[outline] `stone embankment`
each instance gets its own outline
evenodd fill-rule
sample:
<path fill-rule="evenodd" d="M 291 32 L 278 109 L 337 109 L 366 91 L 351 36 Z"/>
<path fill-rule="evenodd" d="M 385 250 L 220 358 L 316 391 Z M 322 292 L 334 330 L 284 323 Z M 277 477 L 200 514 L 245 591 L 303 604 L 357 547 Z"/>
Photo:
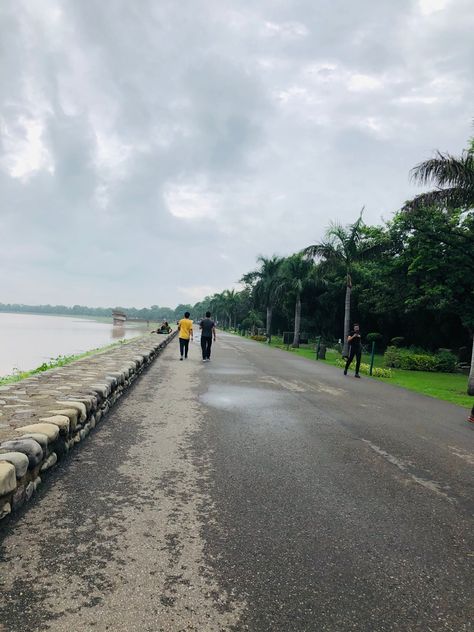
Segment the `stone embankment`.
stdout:
<path fill-rule="evenodd" d="M 65 366 L 42 373 L 12 384 L 0 386 L 0 519 L 21 506 L 31 498 L 41 481 L 41 477 L 67 453 L 83 440 L 142 372 L 174 337 L 176 333 L 165 337 L 155 334 L 147 334 L 115 348 L 82 359 Z"/>

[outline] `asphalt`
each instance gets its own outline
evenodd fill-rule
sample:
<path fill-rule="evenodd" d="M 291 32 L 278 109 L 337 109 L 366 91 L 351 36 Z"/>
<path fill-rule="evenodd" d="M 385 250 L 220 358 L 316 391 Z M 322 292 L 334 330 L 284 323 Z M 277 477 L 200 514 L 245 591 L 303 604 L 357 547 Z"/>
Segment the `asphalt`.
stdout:
<path fill-rule="evenodd" d="M 188 361 L 178 361 L 177 344 L 171 345 L 80 447 L 47 478 L 34 503 L 0 524 L 0 631 L 47 631 L 241 631 L 454 631 L 473 629 L 474 493 L 474 427 L 466 423 L 464 409 L 373 380 L 344 377 L 341 370 L 223 333 L 214 347 L 211 363 L 199 362 L 199 345 L 193 343 Z"/>

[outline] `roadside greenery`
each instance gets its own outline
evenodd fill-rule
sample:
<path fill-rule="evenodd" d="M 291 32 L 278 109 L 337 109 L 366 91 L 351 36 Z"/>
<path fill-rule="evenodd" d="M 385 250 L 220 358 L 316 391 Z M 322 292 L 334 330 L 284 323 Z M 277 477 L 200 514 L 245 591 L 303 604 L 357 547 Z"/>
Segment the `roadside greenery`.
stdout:
<path fill-rule="evenodd" d="M 386 367 L 429 374 L 440 371 L 445 379 L 460 367 L 471 368 L 469 382 L 466 374 L 452 376 L 474 395 L 474 358 L 472 354 L 474 327 L 474 162 L 474 144 L 471 140 L 469 148 L 457 157 L 439 153 L 414 168 L 411 174 L 414 181 L 434 188 L 409 201 L 388 220 L 376 226 L 366 224 L 361 211 L 350 225 L 330 224 L 322 241 L 305 247 L 287 257 L 258 257 L 256 268 L 241 276 L 241 291 L 227 290 L 205 298 L 190 310 L 197 318 L 209 308 L 222 327 L 248 331 L 253 335 L 271 337 L 284 332 L 291 332 L 294 348 L 298 347 L 302 331 L 313 338 L 320 336 L 327 346 L 346 351 L 347 333 L 352 323 L 359 322 L 368 348 L 374 342 L 378 353 L 387 348 Z"/>

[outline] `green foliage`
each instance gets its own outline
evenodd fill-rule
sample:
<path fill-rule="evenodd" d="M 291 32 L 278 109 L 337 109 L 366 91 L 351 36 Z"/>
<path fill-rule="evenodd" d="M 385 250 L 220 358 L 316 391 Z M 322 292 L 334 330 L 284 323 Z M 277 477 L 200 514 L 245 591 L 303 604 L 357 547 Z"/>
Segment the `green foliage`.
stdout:
<path fill-rule="evenodd" d="M 259 328 L 263 327 L 263 321 L 255 310 L 250 310 L 246 318 L 242 322 L 242 327 L 245 329 L 252 329 Z"/>
<path fill-rule="evenodd" d="M 392 370 L 389 368 L 373 367 L 372 375 L 375 377 L 390 378 L 393 376 Z M 370 365 L 362 362 L 360 365 L 360 372 L 367 375 L 370 375 Z M 336 360 L 336 365 L 342 368 L 345 368 L 345 361 L 341 359 Z"/>
<path fill-rule="evenodd" d="M 457 357 L 452 353 L 448 350 L 439 350 L 436 356 L 436 371 L 440 372 L 453 373 L 456 369 L 457 361 Z"/>
<path fill-rule="evenodd" d="M 174 312 L 171 308 L 154 305 L 149 308 L 119 307 L 121 306 L 103 308 L 101 307 L 92 307 L 77 305 L 72 306 L 58 305 L 35 305 L 13 304 L 4 304 L 0 303 L 0 312 L 7 313 L 20 313 L 75 316 L 84 316 L 104 318 L 112 318 L 112 310 L 117 309 L 123 311 L 131 318 L 139 318 L 156 322 L 163 320 L 172 320 L 174 317 Z"/>
<path fill-rule="evenodd" d="M 415 349 L 403 349 L 393 346 L 389 346 L 384 355 L 384 362 L 385 366 L 407 370 L 417 371 L 440 372 L 455 372 L 457 359 L 455 355 L 448 351 L 444 350 L 434 354 L 426 352 L 420 352 Z"/>
<path fill-rule="evenodd" d="M 391 339 L 391 345 L 397 347 L 402 347 L 405 340 L 406 339 L 402 336 L 396 336 L 392 338 Z"/>

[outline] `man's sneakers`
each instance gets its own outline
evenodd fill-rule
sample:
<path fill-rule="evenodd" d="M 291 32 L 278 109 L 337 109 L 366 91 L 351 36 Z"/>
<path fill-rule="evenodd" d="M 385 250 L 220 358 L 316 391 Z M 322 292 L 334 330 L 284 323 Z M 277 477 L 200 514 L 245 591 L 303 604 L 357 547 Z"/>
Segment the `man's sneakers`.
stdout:
<path fill-rule="evenodd" d="M 180 359 L 180 361 L 183 361 L 183 356 L 181 356 Z"/>
<path fill-rule="evenodd" d="M 474 424 L 474 414 L 472 414 L 468 417 L 467 421 Z"/>
<path fill-rule="evenodd" d="M 355 378 L 359 378 L 359 380 L 361 376 L 359 374 L 355 374 L 354 376 Z"/>
<path fill-rule="evenodd" d="M 348 371 L 344 370 L 344 376 L 347 376 L 347 372 Z"/>

